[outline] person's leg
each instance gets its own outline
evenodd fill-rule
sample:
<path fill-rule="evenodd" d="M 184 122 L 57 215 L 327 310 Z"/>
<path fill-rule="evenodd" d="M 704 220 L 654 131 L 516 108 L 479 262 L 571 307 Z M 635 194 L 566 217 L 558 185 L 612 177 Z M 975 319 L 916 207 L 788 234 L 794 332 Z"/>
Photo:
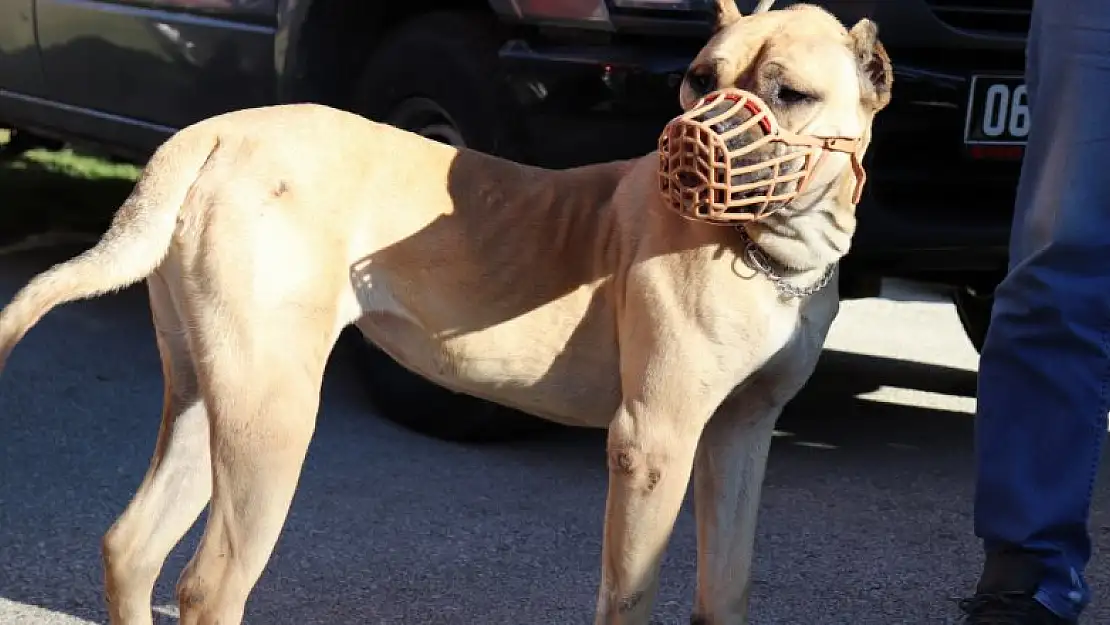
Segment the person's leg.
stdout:
<path fill-rule="evenodd" d="M 1086 524 L 1110 406 L 1110 172 L 1110 3 L 1105 0 L 1036 0 L 1029 40 L 1027 74 L 1033 121 L 1018 191 L 1011 242 L 1010 272 L 997 289 L 993 317 L 980 362 L 976 434 L 977 477 L 975 501 L 975 532 L 983 541 L 990 570 L 992 557 L 1014 547 L 1030 553 L 1046 567 L 1036 583 L 1036 599 L 1059 616 L 1073 621 L 1090 599 L 1082 573 L 1092 553 Z"/>

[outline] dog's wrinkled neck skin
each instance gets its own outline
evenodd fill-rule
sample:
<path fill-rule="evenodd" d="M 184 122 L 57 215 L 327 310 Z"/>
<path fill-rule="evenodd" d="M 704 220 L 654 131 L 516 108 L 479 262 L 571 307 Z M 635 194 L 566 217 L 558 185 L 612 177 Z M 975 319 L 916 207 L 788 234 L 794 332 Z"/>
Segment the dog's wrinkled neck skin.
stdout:
<path fill-rule="evenodd" d="M 776 263 L 787 270 L 800 273 L 816 270 L 822 271 L 830 265 L 839 261 L 848 251 L 855 228 L 855 217 L 848 215 L 839 215 L 831 211 L 811 211 L 789 218 L 781 214 L 772 215 L 762 222 L 750 224 L 745 227 L 749 237 Z"/>
<path fill-rule="evenodd" d="M 814 186 L 818 188 L 797 198 L 792 206 L 744 226 L 747 234 L 770 258 L 785 270 L 799 274 L 820 274 L 847 254 L 856 228 L 855 208 L 849 199 L 854 181 L 849 170 L 843 173 L 830 183 Z"/>

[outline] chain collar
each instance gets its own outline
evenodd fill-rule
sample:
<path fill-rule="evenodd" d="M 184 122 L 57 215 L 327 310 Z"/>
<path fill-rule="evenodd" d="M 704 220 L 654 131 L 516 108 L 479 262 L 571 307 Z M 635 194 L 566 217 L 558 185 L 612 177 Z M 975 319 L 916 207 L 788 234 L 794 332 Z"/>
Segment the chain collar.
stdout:
<path fill-rule="evenodd" d="M 818 281 L 807 286 L 797 286 L 790 282 L 776 267 L 777 263 L 770 258 L 763 249 L 759 247 L 749 235 L 743 225 L 739 225 L 735 227 L 741 233 L 741 237 L 744 243 L 744 256 L 750 266 L 757 271 L 761 273 L 773 283 L 780 296 L 784 299 L 804 298 L 814 294 L 824 288 L 831 281 L 837 266 L 836 262 L 829 265 Z"/>

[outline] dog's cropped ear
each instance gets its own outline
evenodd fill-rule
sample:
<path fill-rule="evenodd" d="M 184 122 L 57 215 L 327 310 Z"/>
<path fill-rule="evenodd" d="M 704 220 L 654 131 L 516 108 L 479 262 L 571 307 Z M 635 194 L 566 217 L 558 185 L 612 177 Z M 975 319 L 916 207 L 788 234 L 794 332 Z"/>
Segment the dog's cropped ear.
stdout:
<path fill-rule="evenodd" d="M 718 31 L 723 29 L 740 19 L 742 15 L 736 4 L 736 0 L 714 0 L 713 4 L 714 24 L 714 30 Z M 776 0 L 759 0 L 751 14 L 756 14 L 768 11 Z"/>
<path fill-rule="evenodd" d="M 753 8 L 752 14 L 756 14 L 765 12 L 771 9 L 772 5 L 774 4 L 775 0 L 760 0 L 754 9 Z"/>
<path fill-rule="evenodd" d="M 864 83 L 864 97 L 873 104 L 875 111 L 879 111 L 888 105 L 890 101 L 893 78 L 892 64 L 883 46 L 877 37 L 879 27 L 872 21 L 865 18 L 858 21 L 850 30 L 852 45 Z"/>
<path fill-rule="evenodd" d="M 734 23 L 741 18 L 741 14 L 736 4 L 735 0 L 714 0 L 712 8 L 713 14 L 713 27 L 715 31 L 719 31 Z"/>

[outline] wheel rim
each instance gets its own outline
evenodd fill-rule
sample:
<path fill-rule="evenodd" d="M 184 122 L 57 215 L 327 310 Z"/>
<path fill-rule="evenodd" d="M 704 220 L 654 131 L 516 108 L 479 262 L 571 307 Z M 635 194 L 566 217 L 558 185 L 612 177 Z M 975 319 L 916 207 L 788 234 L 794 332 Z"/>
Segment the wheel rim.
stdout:
<path fill-rule="evenodd" d="M 388 117 L 387 123 L 425 137 L 435 141 L 456 147 L 466 147 L 465 139 L 454 120 L 446 110 L 433 100 L 421 97 L 414 97 L 401 102 Z"/>

